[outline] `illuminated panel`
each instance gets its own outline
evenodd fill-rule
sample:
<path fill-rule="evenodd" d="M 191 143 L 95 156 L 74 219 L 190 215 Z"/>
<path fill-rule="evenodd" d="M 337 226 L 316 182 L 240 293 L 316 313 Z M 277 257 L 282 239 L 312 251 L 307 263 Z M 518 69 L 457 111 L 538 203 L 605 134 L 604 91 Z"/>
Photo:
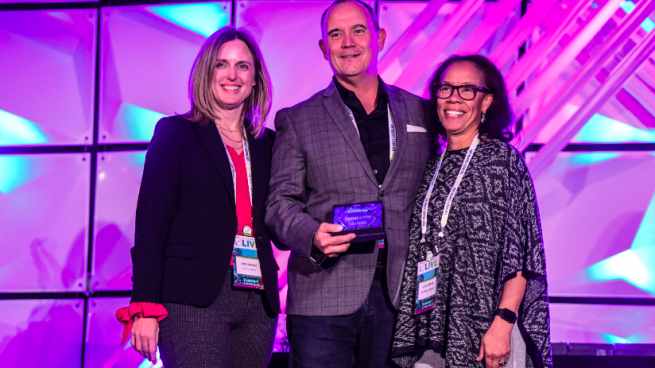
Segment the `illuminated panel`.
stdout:
<path fill-rule="evenodd" d="M 123 327 L 116 319 L 116 310 L 129 304 L 129 298 L 90 298 L 89 301 L 87 321 L 87 339 L 85 345 L 85 367 L 138 368 L 149 368 L 153 365 L 134 350 L 129 341 L 123 346 L 121 346 Z M 160 362 L 157 368 L 163 367 Z"/>
<path fill-rule="evenodd" d="M 459 6 L 459 2 L 445 2 L 431 22 L 420 32 L 413 36 L 411 41 L 397 59 L 385 70 L 380 74 L 387 83 L 395 84 L 404 69 L 427 44 L 432 36 Z M 387 31 L 387 37 L 385 43 L 385 48 L 380 54 L 381 58 L 387 49 L 391 47 L 428 4 L 423 1 L 418 2 L 406 1 L 381 1 L 379 14 L 380 26 Z M 486 16 L 498 16 L 494 11 L 500 6 L 495 2 L 486 2 L 481 8 L 462 29 L 439 57 L 435 57 L 418 81 L 409 91 L 420 95 L 425 93 L 425 87 L 438 65 L 455 52 L 462 45 L 466 42 L 467 38 L 479 25 Z M 485 44 L 479 53 L 488 57 L 517 22 L 520 16 L 520 12 L 514 10 Z M 512 67 L 513 63 L 508 63 L 507 68 Z"/>
<path fill-rule="evenodd" d="M 245 28 L 253 34 L 261 49 L 272 81 L 274 96 L 272 110 L 266 125 L 273 128 L 275 114 L 279 109 L 291 106 L 307 99 L 330 84 L 332 72 L 318 45 L 321 35 L 320 23 L 322 13 L 333 1 L 306 1 L 299 2 L 277 1 L 246 1 L 238 0 L 236 4 L 236 26 Z M 374 2 L 368 2 L 374 6 Z"/>
<path fill-rule="evenodd" d="M 652 177 L 655 170 L 655 152 L 606 152 L 584 153 L 562 152 L 545 172 L 535 179 L 535 184 L 541 216 L 546 251 L 549 288 L 549 294 L 559 296 L 596 296 L 643 297 L 655 295 L 655 182 Z M 527 160 L 535 154 L 529 153 Z"/>
<path fill-rule="evenodd" d="M 551 342 L 584 343 L 655 343 L 655 309 L 651 306 L 596 305 L 554 304 L 550 304 Z"/>
<path fill-rule="evenodd" d="M 86 289 L 86 271 L 90 174 L 90 154 L 39 154 L 35 155 L 0 155 L 0 241 L 0 292 L 81 291 Z"/>
<path fill-rule="evenodd" d="M 0 361 L 3 367 L 39 367 L 68 368 L 81 367 L 81 360 L 83 337 L 83 323 L 84 303 L 83 299 L 68 299 L 64 300 L 0 300 Z"/>
<path fill-rule="evenodd" d="M 141 152 L 103 152 L 98 155 L 98 161 L 94 225 L 94 246 L 91 285 L 91 290 L 131 290 L 132 263 L 129 250 L 133 247 L 136 205 L 146 152 Z"/>
<path fill-rule="evenodd" d="M 0 0 L 0 4 L 13 3 L 58 3 L 62 1 L 60 0 Z M 89 1 L 94 2 L 100 1 L 98 0 L 66 0 L 66 2 L 85 2 Z"/>
<path fill-rule="evenodd" d="M 0 80 L 2 84 L 0 91 L 0 146 L 72 144 L 90 144 L 92 140 L 96 49 L 97 9 L 78 10 L 0 11 L 0 41 L 2 48 L 0 55 Z"/>
<path fill-rule="evenodd" d="M 230 22 L 231 2 L 210 2 L 204 3 L 165 5 L 144 5 L 103 8 L 101 30 L 100 90 L 99 143 L 134 142 L 148 142 L 152 136 L 156 122 L 164 116 L 188 112 L 189 108 L 187 90 L 189 74 L 195 58 L 207 36 Z"/>
<path fill-rule="evenodd" d="M 582 128 L 574 137 L 570 143 L 655 143 L 655 128 L 648 127 L 637 119 L 623 106 L 613 99 L 603 106 L 600 113 L 596 113 Z M 569 103 L 564 106 L 541 132 L 536 138 L 535 142 L 547 142 L 561 127 L 571 117 L 576 113 L 580 107 L 572 103 Z"/>

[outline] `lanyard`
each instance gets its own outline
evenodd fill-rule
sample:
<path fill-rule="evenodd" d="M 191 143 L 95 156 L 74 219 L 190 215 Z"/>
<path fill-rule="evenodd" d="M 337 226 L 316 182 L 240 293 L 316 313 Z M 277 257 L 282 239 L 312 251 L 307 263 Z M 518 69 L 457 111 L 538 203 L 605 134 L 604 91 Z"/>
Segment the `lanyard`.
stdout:
<path fill-rule="evenodd" d="M 396 132 L 395 126 L 392 115 L 389 106 L 387 104 L 388 122 L 389 137 L 390 149 L 390 161 L 393 160 L 397 145 Z M 347 111 L 352 122 L 359 136 L 359 132 L 357 124 L 351 109 L 346 106 Z"/>
<path fill-rule="evenodd" d="M 444 205 L 444 209 L 441 219 L 441 228 L 438 236 L 443 237 L 444 236 L 443 232 L 446 225 L 453 200 L 462 181 L 465 173 L 473 155 L 480 141 L 478 133 L 474 139 L 466 155 L 455 182 L 454 186 L 452 187 Z M 422 206 L 421 227 L 421 243 L 425 243 L 425 235 L 427 231 L 427 217 L 430 200 L 439 171 L 445 156 L 446 151 L 444 151 L 440 158 Z"/>
<path fill-rule="evenodd" d="M 248 146 L 247 137 L 247 133 L 244 126 L 242 143 L 243 145 L 243 154 L 246 168 L 249 191 L 251 206 L 253 206 L 253 187 L 252 183 L 251 160 Z M 231 156 L 221 137 L 230 165 L 233 182 L 235 203 L 236 203 L 237 193 L 236 174 L 234 165 L 232 161 Z"/>

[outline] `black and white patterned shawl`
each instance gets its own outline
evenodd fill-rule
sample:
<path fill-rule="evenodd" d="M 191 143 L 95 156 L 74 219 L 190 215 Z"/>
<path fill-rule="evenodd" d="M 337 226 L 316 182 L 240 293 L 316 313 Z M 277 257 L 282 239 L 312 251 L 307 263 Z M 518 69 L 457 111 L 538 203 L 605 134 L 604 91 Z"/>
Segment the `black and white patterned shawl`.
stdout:
<path fill-rule="evenodd" d="M 427 249 L 420 250 L 421 226 L 421 207 L 437 164 L 438 157 L 430 160 L 414 206 L 410 230 L 410 246 L 402 284 L 400 306 L 392 350 L 393 360 L 403 367 L 410 367 L 414 353 L 428 348 L 444 352 L 447 367 L 484 367 L 483 362 L 476 362 L 482 337 L 489 328 L 500 300 L 504 281 L 520 270 L 528 280 L 517 323 L 527 347 L 526 367 L 552 367 L 545 257 L 538 209 L 532 181 L 523 158 L 518 151 L 508 144 L 500 142 L 490 142 L 478 146 L 454 200 L 444 233 L 445 237 L 437 240 L 445 199 L 454 183 L 468 149 L 447 152 L 434 189 L 429 209 L 426 242 L 432 249 L 436 243 L 441 253 L 436 307 L 418 316 L 413 315 L 416 288 L 416 269 L 419 250 L 423 254 Z"/>

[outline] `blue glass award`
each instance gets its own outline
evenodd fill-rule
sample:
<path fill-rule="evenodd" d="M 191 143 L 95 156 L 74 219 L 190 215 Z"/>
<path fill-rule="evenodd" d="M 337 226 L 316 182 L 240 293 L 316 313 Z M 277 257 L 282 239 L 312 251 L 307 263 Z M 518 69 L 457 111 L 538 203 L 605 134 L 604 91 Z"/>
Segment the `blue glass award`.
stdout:
<path fill-rule="evenodd" d="M 353 233 L 357 235 L 353 242 L 361 242 L 375 240 L 383 240 L 385 236 L 384 225 L 384 213 L 382 201 L 375 201 L 369 202 L 339 205 L 335 205 L 333 209 L 333 224 L 343 225 L 343 231 L 331 234 L 334 235 L 340 235 Z"/>

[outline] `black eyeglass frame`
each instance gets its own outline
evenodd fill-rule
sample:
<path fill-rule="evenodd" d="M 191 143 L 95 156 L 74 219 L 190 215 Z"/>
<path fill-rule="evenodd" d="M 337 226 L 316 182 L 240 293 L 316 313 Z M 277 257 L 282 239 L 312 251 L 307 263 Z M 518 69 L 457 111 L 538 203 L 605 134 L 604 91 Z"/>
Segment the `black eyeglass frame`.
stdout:
<path fill-rule="evenodd" d="M 477 85 L 469 85 L 471 84 L 454 86 L 449 84 L 441 83 L 437 83 L 432 85 L 433 87 L 435 96 L 439 99 L 445 99 L 450 98 L 456 89 L 458 94 L 461 99 L 466 101 L 470 101 L 474 100 L 477 96 L 477 92 L 479 91 L 483 93 L 489 94 L 493 94 L 492 91 L 485 87 Z M 459 89 L 463 87 L 473 87 L 474 94 L 472 99 L 468 99 L 464 98 L 461 93 Z M 439 94 L 438 89 L 443 86 L 449 86 L 453 89 L 449 95 L 445 97 L 440 97 Z"/>

